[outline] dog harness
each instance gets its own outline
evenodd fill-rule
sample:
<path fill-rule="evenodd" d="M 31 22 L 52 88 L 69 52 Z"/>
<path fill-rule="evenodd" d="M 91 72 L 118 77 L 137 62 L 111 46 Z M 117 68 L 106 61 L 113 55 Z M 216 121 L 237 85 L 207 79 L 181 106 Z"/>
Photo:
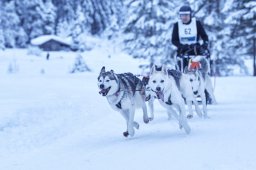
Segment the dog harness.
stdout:
<path fill-rule="evenodd" d="M 188 69 L 191 70 L 197 70 L 201 68 L 200 62 L 198 61 L 192 61 L 190 58 L 189 63 Z"/>

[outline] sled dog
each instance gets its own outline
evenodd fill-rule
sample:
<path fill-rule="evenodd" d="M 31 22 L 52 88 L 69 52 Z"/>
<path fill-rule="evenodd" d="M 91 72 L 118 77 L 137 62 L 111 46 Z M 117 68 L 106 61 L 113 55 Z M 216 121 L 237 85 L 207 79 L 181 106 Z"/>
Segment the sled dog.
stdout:
<path fill-rule="evenodd" d="M 185 73 L 189 75 L 190 76 L 190 80 L 192 84 L 195 95 L 200 96 L 202 99 L 203 105 L 204 103 L 203 99 L 205 98 L 205 105 L 207 104 L 207 100 L 210 104 L 217 104 L 216 99 L 213 92 L 213 88 L 212 84 L 211 79 L 208 73 L 209 71 L 209 64 L 206 58 L 202 56 L 195 56 L 191 61 L 187 69 L 185 69 Z M 192 67 L 193 63 L 198 63 L 198 67 Z M 204 93 L 205 93 L 205 95 L 201 94 Z"/>
<path fill-rule="evenodd" d="M 167 71 L 168 77 L 172 77 L 174 79 L 177 86 L 181 94 L 185 101 L 188 106 L 188 112 L 187 118 L 192 118 L 193 116 L 192 104 L 194 104 L 196 113 L 200 117 L 202 117 L 202 112 L 196 99 L 195 95 L 193 94 L 192 85 L 191 85 L 189 77 L 185 74 L 184 74 L 179 71 L 171 69 L 171 70 L 168 69 Z M 150 89 L 147 85 L 147 89 L 148 89 L 146 92 L 147 96 L 152 97 L 150 96 L 155 96 L 155 95 L 151 93 L 153 92 L 148 90 Z M 163 66 L 159 67 L 155 66 L 155 69 L 156 67 L 158 71 L 162 71 L 161 70 Z M 155 98 L 157 98 L 156 96 Z"/>
<path fill-rule="evenodd" d="M 134 120 L 135 108 L 142 108 L 143 112 L 143 119 L 145 123 L 148 123 L 150 120 L 147 113 L 147 108 L 145 102 L 145 87 L 140 79 L 131 73 L 116 74 L 113 70 L 109 71 L 105 71 L 105 67 L 103 66 L 98 77 L 98 84 L 99 92 L 101 95 L 106 97 L 108 102 L 113 109 L 121 113 L 121 115 L 125 118 L 127 125 L 127 130 L 122 134 L 126 137 L 130 136 L 134 136 L 134 128 L 139 129 L 139 124 Z"/>
<path fill-rule="evenodd" d="M 206 97 L 205 92 L 206 86 L 206 82 L 201 72 L 197 70 L 186 70 L 185 73 L 189 78 L 192 88 L 193 92 L 195 97 L 200 97 L 202 102 L 203 112 L 203 117 L 206 118 L 208 117 L 207 112 Z M 192 115 L 188 115 L 189 118 L 191 118 L 194 116 Z M 198 102 L 196 99 L 196 103 Z"/>
<path fill-rule="evenodd" d="M 188 135 L 190 133 L 191 129 L 187 122 L 185 110 L 185 103 L 173 77 L 168 75 L 167 71 L 164 66 L 160 69 L 159 70 L 156 66 L 152 66 L 151 73 L 149 79 L 148 86 L 155 94 L 158 100 L 163 107 L 167 109 L 168 116 L 170 117 L 174 116 L 178 121 L 180 129 L 183 128 Z"/>

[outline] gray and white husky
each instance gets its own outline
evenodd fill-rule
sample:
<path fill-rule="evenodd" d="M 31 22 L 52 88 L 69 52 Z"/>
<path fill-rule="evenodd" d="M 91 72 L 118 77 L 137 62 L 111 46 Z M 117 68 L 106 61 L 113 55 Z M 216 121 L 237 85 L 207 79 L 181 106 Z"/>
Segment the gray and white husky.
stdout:
<path fill-rule="evenodd" d="M 193 62 L 199 62 L 200 64 L 200 68 L 198 69 L 191 68 L 189 64 L 188 69 L 185 70 L 186 75 L 189 77 L 192 87 L 193 91 L 195 95 L 201 97 L 203 108 L 204 115 L 205 119 L 207 116 L 208 118 L 206 104 L 207 106 L 206 92 L 210 95 L 208 96 L 212 101 L 213 105 L 217 103 L 213 92 L 213 88 L 212 83 L 210 77 L 208 73 L 209 69 L 209 64 L 206 58 L 202 56 L 198 56 L 192 59 Z"/>
<path fill-rule="evenodd" d="M 176 82 L 172 76 L 168 76 L 167 69 L 166 71 L 165 67 L 161 67 L 161 69 L 157 69 L 157 67 L 153 65 L 149 79 L 148 86 L 155 94 L 159 101 L 161 105 L 167 109 L 167 114 L 168 112 L 169 117 L 174 117 L 178 120 L 180 128 L 184 128 L 185 132 L 188 134 L 190 133 L 191 129 L 187 122 L 185 107 L 185 103 L 180 91 L 177 86 Z"/>
<path fill-rule="evenodd" d="M 101 95 L 106 97 L 108 102 L 113 109 L 121 113 L 121 115 L 125 118 L 127 125 L 127 130 L 123 134 L 125 137 L 130 136 L 134 136 L 134 128 L 139 129 L 139 124 L 134 120 L 135 108 L 142 108 L 143 112 L 143 119 L 145 123 L 148 123 L 150 120 L 147 113 L 147 108 L 145 102 L 145 87 L 140 79 L 131 73 L 115 74 L 113 70 L 109 71 L 105 71 L 105 67 L 102 68 L 98 77 L 98 86 L 100 90 Z"/>

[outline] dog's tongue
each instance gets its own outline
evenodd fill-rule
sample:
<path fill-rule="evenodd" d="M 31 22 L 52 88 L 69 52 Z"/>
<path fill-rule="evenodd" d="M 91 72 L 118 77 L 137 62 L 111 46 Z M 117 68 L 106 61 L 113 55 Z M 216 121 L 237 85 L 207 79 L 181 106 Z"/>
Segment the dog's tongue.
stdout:
<path fill-rule="evenodd" d="M 99 95 L 100 94 L 104 96 L 106 92 L 106 89 L 103 89 L 99 91 Z"/>
<path fill-rule="evenodd" d="M 164 100 L 164 94 L 160 91 L 158 92 L 156 92 L 156 94 L 159 100 L 160 98 L 163 102 Z"/>

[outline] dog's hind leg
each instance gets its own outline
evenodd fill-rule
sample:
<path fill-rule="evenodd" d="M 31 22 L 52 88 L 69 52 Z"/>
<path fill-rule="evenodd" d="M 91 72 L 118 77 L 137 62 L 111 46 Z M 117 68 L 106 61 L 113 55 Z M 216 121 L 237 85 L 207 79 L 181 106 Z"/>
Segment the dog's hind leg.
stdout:
<path fill-rule="evenodd" d="M 206 90 L 209 94 L 210 99 L 211 97 L 212 104 L 217 104 L 217 102 L 215 96 L 213 92 L 213 87 L 211 79 L 209 75 L 207 75 L 205 79 L 206 83 Z"/>
<path fill-rule="evenodd" d="M 201 93 L 202 102 L 204 115 L 202 116 L 205 118 L 209 118 L 207 114 L 207 110 L 206 97 L 204 91 L 204 89 Z"/>

